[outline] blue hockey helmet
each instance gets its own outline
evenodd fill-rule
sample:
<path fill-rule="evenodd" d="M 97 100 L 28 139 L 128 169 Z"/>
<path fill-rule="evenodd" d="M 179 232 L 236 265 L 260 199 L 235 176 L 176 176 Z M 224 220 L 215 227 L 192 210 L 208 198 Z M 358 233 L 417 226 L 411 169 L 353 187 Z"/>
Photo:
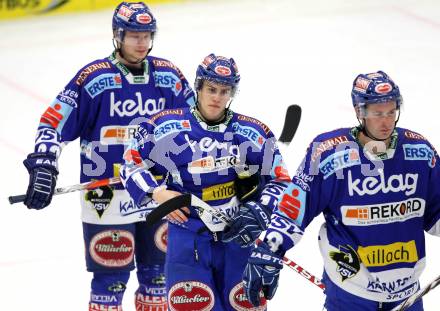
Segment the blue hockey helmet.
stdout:
<path fill-rule="evenodd" d="M 203 61 L 198 67 L 196 72 L 195 87 L 196 90 L 200 90 L 203 85 L 204 80 L 231 86 L 233 91 L 232 93 L 233 95 L 238 88 L 240 79 L 240 75 L 238 71 L 238 68 L 233 58 L 228 58 L 221 56 L 217 56 L 212 53 L 205 57 Z"/>
<path fill-rule="evenodd" d="M 351 95 L 354 108 L 355 107 L 359 106 L 361 107 L 370 104 L 382 103 L 388 101 L 396 101 L 396 107 L 399 109 L 403 102 L 403 100 L 398 87 L 390 77 L 382 71 L 372 73 L 366 74 L 360 74 L 354 79 Z"/>
<path fill-rule="evenodd" d="M 154 34 L 157 30 L 156 21 L 152 13 L 146 4 L 142 2 L 128 3 L 130 2 L 121 2 L 116 8 L 114 12 L 113 17 L 112 25 L 113 31 L 116 31 L 115 36 L 121 43 L 124 37 L 125 31 L 142 32 L 150 32 Z"/>

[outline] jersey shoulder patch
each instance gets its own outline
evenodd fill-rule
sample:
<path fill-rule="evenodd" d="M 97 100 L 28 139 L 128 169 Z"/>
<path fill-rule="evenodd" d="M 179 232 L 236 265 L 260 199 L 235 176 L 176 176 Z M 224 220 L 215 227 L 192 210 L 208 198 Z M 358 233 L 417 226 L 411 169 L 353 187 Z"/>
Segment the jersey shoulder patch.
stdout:
<path fill-rule="evenodd" d="M 343 144 L 352 143 L 357 144 L 351 136 L 349 128 L 342 128 L 327 132 L 323 133 L 314 138 L 308 150 L 311 154 L 310 161 L 314 162 L 321 159 L 324 155 L 324 158 L 328 154 L 334 152 L 338 145 Z"/>
<path fill-rule="evenodd" d="M 83 85 L 86 80 L 90 77 L 95 77 L 104 72 L 108 72 L 112 70 L 112 66 L 111 62 L 107 59 L 100 59 L 94 61 L 90 63 L 85 66 L 77 73 L 75 81 L 76 85 L 80 86 Z"/>
<path fill-rule="evenodd" d="M 257 130 L 267 138 L 273 135 L 270 129 L 267 125 L 255 118 L 244 115 L 237 113 L 235 113 L 237 122 L 238 123 L 242 126 L 246 126 L 251 127 L 256 130 Z"/>
<path fill-rule="evenodd" d="M 155 126 L 170 119 L 175 119 L 179 118 L 184 115 L 187 110 L 189 109 L 185 108 L 178 108 L 176 109 L 166 109 L 154 115 L 150 118 L 148 119 L 148 123 L 153 124 L 151 125 Z"/>

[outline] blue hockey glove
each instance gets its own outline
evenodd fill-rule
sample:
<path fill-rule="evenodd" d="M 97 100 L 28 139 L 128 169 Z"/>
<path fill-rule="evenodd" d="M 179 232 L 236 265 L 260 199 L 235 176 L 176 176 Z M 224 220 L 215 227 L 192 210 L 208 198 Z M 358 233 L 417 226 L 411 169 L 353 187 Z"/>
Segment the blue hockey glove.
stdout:
<path fill-rule="evenodd" d="M 58 172 L 56 161 L 56 155 L 53 153 L 38 152 L 29 154 L 27 158 L 23 162 L 28 171 L 30 176 L 29 183 L 24 204 L 31 209 L 41 209 L 50 204 L 55 189 Z"/>
<path fill-rule="evenodd" d="M 243 280 L 244 292 L 251 304 L 257 307 L 260 305 L 260 294 L 262 293 L 266 299 L 272 299 L 278 286 L 279 274 L 283 266 L 281 257 L 270 250 L 268 245 L 263 242 L 258 245 L 258 247 L 253 250 L 243 274 Z"/>
<path fill-rule="evenodd" d="M 245 203 L 241 206 L 239 211 L 230 224 L 225 228 L 222 240 L 226 242 L 234 241 L 242 247 L 250 247 L 260 235 L 262 231 L 265 231 L 270 222 L 271 212 L 265 207 L 252 201 L 250 201 Z"/>

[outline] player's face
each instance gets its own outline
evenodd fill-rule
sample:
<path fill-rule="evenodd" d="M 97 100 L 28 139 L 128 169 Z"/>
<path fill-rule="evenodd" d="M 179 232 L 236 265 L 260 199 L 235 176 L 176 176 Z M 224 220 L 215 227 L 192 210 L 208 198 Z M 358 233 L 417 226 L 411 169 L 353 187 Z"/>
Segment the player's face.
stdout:
<path fill-rule="evenodd" d="M 224 115 L 226 107 L 231 98 L 232 92 L 232 87 L 220 84 L 207 81 L 204 81 L 203 85 L 201 89 L 198 94 L 199 109 L 204 118 L 210 121 L 217 121 L 221 119 Z"/>
<path fill-rule="evenodd" d="M 398 115 L 398 110 L 396 107 L 396 101 L 389 101 L 384 103 L 376 104 L 371 104 L 367 106 L 366 110 L 365 121 L 365 125 L 368 131 L 375 137 L 379 139 L 385 139 L 389 137 L 392 133 L 395 126 L 395 122 Z"/>
<path fill-rule="evenodd" d="M 124 56 L 128 61 L 134 62 L 145 58 L 151 45 L 152 40 L 152 36 L 150 32 L 136 32 L 126 31 L 121 48 Z"/>

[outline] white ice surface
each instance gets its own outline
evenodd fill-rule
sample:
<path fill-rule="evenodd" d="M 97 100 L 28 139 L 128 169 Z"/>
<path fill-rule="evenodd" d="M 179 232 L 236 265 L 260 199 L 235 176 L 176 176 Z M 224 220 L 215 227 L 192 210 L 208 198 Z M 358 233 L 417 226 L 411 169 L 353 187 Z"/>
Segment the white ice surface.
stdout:
<path fill-rule="evenodd" d="M 203 57 L 211 52 L 234 57 L 242 75 L 241 92 L 233 104 L 234 110 L 254 116 L 269 125 L 276 134 L 280 134 L 286 106 L 295 103 L 303 107 L 303 117 L 299 130 L 285 156 L 292 174 L 302 157 L 309 141 L 320 132 L 357 124 L 351 106 L 350 89 L 356 73 L 383 70 L 390 74 L 400 87 L 406 101 L 400 124 L 421 133 L 440 149 L 438 99 L 440 63 L 440 3 L 436 0 L 397 0 L 393 1 L 293 0 L 227 0 L 151 6 L 160 28 L 152 54 L 170 59 L 181 68 L 189 81 L 193 81 L 196 67 Z M 22 205 L 9 205 L 5 198 L 10 195 L 23 193 L 26 189 L 28 176 L 21 162 L 32 149 L 35 132 L 40 115 L 56 95 L 81 67 L 92 60 L 109 55 L 111 51 L 111 10 L 90 14 L 76 14 L 45 18 L 33 18 L 0 23 L 0 104 L 3 111 L 0 115 L 1 180 L 0 185 L 0 310 L 87 310 L 90 275 L 85 270 L 80 211 L 77 193 L 55 197 L 51 206 L 41 211 L 29 211 Z M 289 269 L 284 269 L 276 297 L 270 303 L 270 310 L 321 310 L 324 296 L 319 289 Z M 316 275 L 322 275 L 322 264 L 317 243 L 317 231 L 323 220 L 319 217 L 310 226 L 300 244 L 287 255 Z M 74 142 L 64 149 L 60 162 L 59 186 L 77 184 L 79 175 L 79 142 Z M 423 285 L 440 273 L 439 239 L 427 235 L 427 268 L 422 278 Z M 137 286 L 133 273 L 124 300 L 124 310 L 134 310 L 132 294 Z M 428 311 L 438 310 L 438 291 L 426 296 L 424 308 Z"/>

